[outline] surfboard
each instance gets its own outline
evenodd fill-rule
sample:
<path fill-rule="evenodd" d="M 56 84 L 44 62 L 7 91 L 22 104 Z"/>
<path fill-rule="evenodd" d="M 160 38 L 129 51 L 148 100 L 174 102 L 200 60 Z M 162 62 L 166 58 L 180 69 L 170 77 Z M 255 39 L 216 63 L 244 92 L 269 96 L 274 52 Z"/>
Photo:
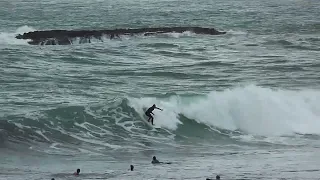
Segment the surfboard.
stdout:
<path fill-rule="evenodd" d="M 149 127 L 158 129 L 161 128 L 161 127 L 155 124 L 155 121 L 153 126 L 150 121 L 149 123 L 147 120 L 148 119 L 143 118 L 142 119 Z"/>

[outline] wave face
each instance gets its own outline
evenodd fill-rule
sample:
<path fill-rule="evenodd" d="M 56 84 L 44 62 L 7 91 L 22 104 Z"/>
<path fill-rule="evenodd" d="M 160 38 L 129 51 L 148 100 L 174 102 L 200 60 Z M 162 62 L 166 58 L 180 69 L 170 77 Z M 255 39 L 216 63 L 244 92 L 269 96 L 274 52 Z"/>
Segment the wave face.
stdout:
<path fill-rule="evenodd" d="M 302 90 L 298 91 L 276 90 L 251 85 L 244 87 L 239 87 L 222 91 L 215 91 L 202 95 L 170 95 L 163 97 L 148 97 L 136 98 L 130 97 L 110 100 L 106 103 L 77 106 L 63 106 L 31 113 L 5 116 L 5 121 L 0 121 L 2 130 L 0 132 L 2 144 L 8 141 L 23 144 L 31 144 L 35 142 L 49 144 L 57 149 L 63 148 L 72 149 L 79 146 L 100 151 L 99 148 L 118 149 L 136 149 L 149 147 L 147 141 L 161 144 L 171 142 L 188 142 L 193 139 L 207 141 L 207 143 L 216 143 L 220 140 L 240 143 L 244 137 L 262 138 L 287 136 L 292 137 L 297 135 L 308 136 L 318 136 L 320 132 L 320 92 L 316 90 Z M 154 103 L 165 110 L 161 111 L 154 111 L 156 124 L 163 128 L 159 130 L 151 129 L 141 120 L 144 116 L 143 110 Z"/>

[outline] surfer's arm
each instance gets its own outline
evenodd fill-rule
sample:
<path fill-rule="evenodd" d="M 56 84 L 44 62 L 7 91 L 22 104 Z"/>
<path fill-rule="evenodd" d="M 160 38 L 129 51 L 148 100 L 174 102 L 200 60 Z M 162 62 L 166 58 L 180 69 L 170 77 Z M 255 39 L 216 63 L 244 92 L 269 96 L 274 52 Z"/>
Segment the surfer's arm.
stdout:
<path fill-rule="evenodd" d="M 158 109 L 162 111 L 162 109 L 157 107 L 155 108 Z"/>

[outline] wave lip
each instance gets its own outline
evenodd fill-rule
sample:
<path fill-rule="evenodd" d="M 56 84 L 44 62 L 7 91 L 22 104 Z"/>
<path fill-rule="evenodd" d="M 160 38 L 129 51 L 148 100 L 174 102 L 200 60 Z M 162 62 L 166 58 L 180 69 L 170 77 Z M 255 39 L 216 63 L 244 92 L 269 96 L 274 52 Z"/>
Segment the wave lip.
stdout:
<path fill-rule="evenodd" d="M 157 28 L 148 28 L 126 29 L 102 30 L 55 30 L 39 31 L 35 31 L 17 35 L 15 39 L 30 39 L 29 44 L 36 45 L 40 44 L 43 45 L 67 45 L 72 44 L 72 39 L 76 38 L 80 38 L 80 43 L 90 43 L 93 38 L 101 40 L 102 36 L 107 36 L 111 39 L 120 37 L 120 35 L 127 35 L 142 34 L 145 36 L 164 33 L 177 33 L 192 32 L 196 34 L 219 35 L 227 33 L 225 32 L 220 32 L 213 28 L 195 27 L 159 27 Z"/>

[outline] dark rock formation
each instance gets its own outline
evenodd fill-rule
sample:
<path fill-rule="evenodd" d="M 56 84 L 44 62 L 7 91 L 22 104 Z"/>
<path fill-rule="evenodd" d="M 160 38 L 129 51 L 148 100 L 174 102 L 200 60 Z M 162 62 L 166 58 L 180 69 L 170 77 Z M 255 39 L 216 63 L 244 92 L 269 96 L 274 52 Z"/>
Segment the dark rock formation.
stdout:
<path fill-rule="evenodd" d="M 162 33 L 172 33 L 170 32 L 182 33 L 188 31 L 198 34 L 217 35 L 224 34 L 227 32 L 219 32 L 213 28 L 191 27 L 163 27 L 161 28 L 149 28 L 127 29 L 101 30 L 57 30 L 37 31 L 20 34 L 15 37 L 18 39 L 30 39 L 29 44 L 38 45 L 65 45 L 72 44 L 72 39 L 76 38 L 80 38 L 80 43 L 90 43 L 92 38 L 100 40 L 102 36 L 106 36 L 111 39 L 118 38 L 122 35 L 128 35 L 141 34 L 147 36 Z"/>

